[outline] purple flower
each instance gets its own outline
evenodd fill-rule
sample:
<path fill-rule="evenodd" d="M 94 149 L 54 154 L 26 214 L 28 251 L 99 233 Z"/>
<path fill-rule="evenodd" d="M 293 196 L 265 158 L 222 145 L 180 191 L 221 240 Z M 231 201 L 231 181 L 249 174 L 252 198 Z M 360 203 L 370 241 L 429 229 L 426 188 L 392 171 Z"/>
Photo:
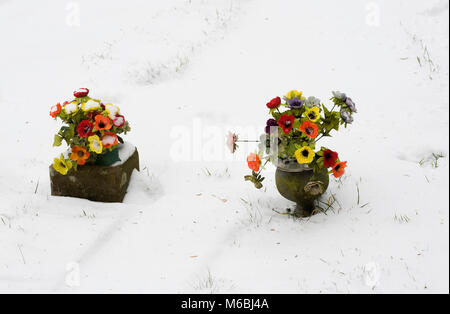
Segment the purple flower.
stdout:
<path fill-rule="evenodd" d="M 267 121 L 265 130 L 266 134 L 270 134 L 271 127 L 278 127 L 278 122 L 274 119 L 271 119 L 267 120 Z"/>
<path fill-rule="evenodd" d="M 295 97 L 291 99 L 286 100 L 290 108 L 293 109 L 299 109 L 304 105 L 305 101 L 306 100 L 300 99 L 297 97 Z"/>
<path fill-rule="evenodd" d="M 350 124 L 353 122 L 353 118 L 349 112 L 347 110 L 343 109 L 340 112 L 341 117 L 344 121 L 345 123 Z"/>
<path fill-rule="evenodd" d="M 349 109 L 353 112 L 357 112 L 357 110 L 355 104 L 350 97 L 347 97 L 345 101 L 346 104 Z"/>

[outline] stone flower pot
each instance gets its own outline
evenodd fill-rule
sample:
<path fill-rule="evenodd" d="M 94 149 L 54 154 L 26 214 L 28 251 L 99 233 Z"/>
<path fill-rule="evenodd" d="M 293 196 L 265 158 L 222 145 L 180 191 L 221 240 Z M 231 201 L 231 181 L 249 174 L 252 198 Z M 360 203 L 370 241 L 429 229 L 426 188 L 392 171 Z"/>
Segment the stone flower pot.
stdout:
<path fill-rule="evenodd" d="M 131 144 L 126 143 L 119 146 L 119 156 L 121 161 L 117 162 L 110 166 L 98 165 L 89 165 L 79 166 L 77 171 L 71 171 L 66 175 L 61 175 L 50 165 L 51 195 L 81 198 L 93 201 L 113 203 L 111 202 L 122 202 L 126 194 L 133 170 L 135 169 L 139 171 L 139 155 L 137 149 Z"/>
<path fill-rule="evenodd" d="M 312 215 L 315 208 L 314 201 L 323 194 L 324 194 L 329 184 L 329 176 L 327 172 L 314 174 L 313 170 L 307 166 L 299 164 L 295 161 L 284 163 L 279 161 L 275 176 L 277 189 L 281 195 L 287 199 L 296 203 L 297 205 L 294 214 L 299 217 L 308 217 Z"/>

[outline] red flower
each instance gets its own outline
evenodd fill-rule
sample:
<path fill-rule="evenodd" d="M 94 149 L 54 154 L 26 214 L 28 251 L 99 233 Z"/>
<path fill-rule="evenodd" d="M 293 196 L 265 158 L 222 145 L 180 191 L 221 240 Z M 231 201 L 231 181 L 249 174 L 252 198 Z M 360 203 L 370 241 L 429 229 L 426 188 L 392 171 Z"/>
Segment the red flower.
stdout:
<path fill-rule="evenodd" d="M 52 118 L 56 118 L 61 111 L 62 108 L 60 103 L 55 104 L 57 105 L 52 106 L 50 113 L 50 115 Z"/>
<path fill-rule="evenodd" d="M 118 138 L 116 134 L 112 132 L 105 132 L 102 138 L 101 139 L 102 144 L 104 148 L 110 148 L 118 144 Z"/>
<path fill-rule="evenodd" d="M 281 103 L 281 98 L 279 97 L 277 97 L 273 99 L 268 103 L 265 105 L 270 109 L 274 109 L 279 107 Z"/>
<path fill-rule="evenodd" d="M 113 125 L 117 127 L 123 127 L 125 123 L 125 121 L 126 121 L 124 116 L 120 115 L 116 115 L 116 116 L 113 121 Z"/>
<path fill-rule="evenodd" d="M 299 130 L 303 132 L 307 137 L 312 138 L 316 138 L 318 134 L 318 127 L 316 124 L 312 123 L 309 121 L 304 121 L 302 125 L 299 128 Z"/>
<path fill-rule="evenodd" d="M 328 149 L 323 152 L 323 161 L 324 165 L 326 168 L 333 167 L 338 159 L 338 153 Z"/>
<path fill-rule="evenodd" d="M 79 135 L 84 138 L 87 137 L 91 136 L 93 135 L 92 131 L 94 126 L 91 122 L 87 120 L 84 120 L 80 122 L 76 129 Z"/>
<path fill-rule="evenodd" d="M 76 98 L 80 98 L 85 97 L 89 94 L 89 89 L 85 88 L 80 88 L 77 90 L 73 92 L 75 93 L 73 93 Z"/>
<path fill-rule="evenodd" d="M 102 113 L 98 111 L 94 111 L 96 112 L 87 112 L 86 115 L 90 120 L 95 121 L 95 117 L 100 114 Z"/>
<path fill-rule="evenodd" d="M 291 132 L 295 118 L 293 115 L 285 114 L 283 114 L 280 119 L 279 118 L 278 124 L 283 130 L 285 134 L 289 134 Z"/>
<path fill-rule="evenodd" d="M 345 162 L 339 162 L 335 164 L 332 170 L 332 171 L 335 178 L 339 178 L 340 177 L 345 173 L 345 169 L 347 166 L 347 161 L 343 161 Z"/>
<path fill-rule="evenodd" d="M 261 162 L 259 155 L 258 155 L 254 153 L 250 153 L 250 154 L 247 158 L 248 167 L 255 172 L 258 172 L 260 168 Z"/>

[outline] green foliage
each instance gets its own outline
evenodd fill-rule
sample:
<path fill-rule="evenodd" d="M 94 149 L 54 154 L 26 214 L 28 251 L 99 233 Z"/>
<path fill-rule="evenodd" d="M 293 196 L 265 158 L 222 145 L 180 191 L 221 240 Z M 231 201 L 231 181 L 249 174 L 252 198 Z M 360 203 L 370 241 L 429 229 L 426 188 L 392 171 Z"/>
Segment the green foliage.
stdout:
<path fill-rule="evenodd" d="M 65 140 L 68 146 L 70 146 L 71 142 L 75 135 L 75 125 L 72 124 L 68 126 L 62 126 L 58 134 L 61 138 Z"/>
<path fill-rule="evenodd" d="M 248 175 L 244 177 L 245 181 L 249 181 L 253 183 L 257 189 L 261 189 L 263 187 L 262 182 L 263 182 L 265 178 L 260 175 L 261 174 L 254 172 L 256 171 L 252 171 L 252 175 Z"/>
<path fill-rule="evenodd" d="M 62 142 L 63 138 L 57 134 L 54 136 L 54 140 L 53 147 L 58 147 L 62 145 Z"/>
<path fill-rule="evenodd" d="M 322 136 L 330 136 L 330 132 L 333 130 L 339 131 L 339 126 L 342 122 L 342 119 L 340 115 L 340 112 L 336 111 L 331 111 L 326 108 L 325 105 L 321 105 L 324 113 L 324 117 L 322 119 Z"/>

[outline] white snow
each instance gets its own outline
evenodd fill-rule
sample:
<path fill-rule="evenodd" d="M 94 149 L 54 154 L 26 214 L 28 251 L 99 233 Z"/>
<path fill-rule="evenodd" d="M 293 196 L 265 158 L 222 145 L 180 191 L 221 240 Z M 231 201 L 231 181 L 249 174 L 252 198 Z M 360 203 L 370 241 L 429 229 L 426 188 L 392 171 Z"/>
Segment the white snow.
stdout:
<path fill-rule="evenodd" d="M 83 109 L 87 111 L 92 110 L 99 109 L 100 107 L 100 106 L 99 102 L 93 100 L 89 100 L 84 104 L 83 105 Z"/>
<path fill-rule="evenodd" d="M 117 162 L 112 165 L 112 167 L 119 166 L 123 164 L 125 162 L 133 155 L 136 150 L 136 146 L 128 142 L 126 142 L 123 144 L 119 143 L 117 148 L 119 153 L 119 157 L 120 161 Z M 113 143 L 115 142 L 113 141 L 112 141 Z"/>
<path fill-rule="evenodd" d="M 78 109 L 78 104 L 74 102 L 70 102 L 72 103 L 69 103 L 64 106 L 64 111 L 65 109 L 66 114 L 70 114 L 76 112 Z"/>
<path fill-rule="evenodd" d="M 116 116 L 120 111 L 119 107 L 116 106 L 111 104 L 105 104 L 105 106 L 110 118 L 113 119 L 115 119 Z"/>
<path fill-rule="evenodd" d="M 113 120 L 113 124 L 118 127 L 120 127 L 124 125 L 125 123 L 125 119 L 124 117 L 119 115 L 120 116 L 116 116 Z"/>
<path fill-rule="evenodd" d="M 74 1 L 70 6 L 55 0 L 43 0 L 38 2 L 0 1 L 0 36 L 5 43 L 0 51 L 0 124 L 3 158 L 0 169 L 0 292 L 161 292 L 390 293 L 449 293 L 448 48 L 448 1 L 382 0 L 371 2 L 352 0 L 341 1 L 235 0 Z M 268 117 L 265 103 L 293 89 L 303 90 L 305 95 L 327 100 L 334 89 L 345 93 L 355 101 L 358 111 L 353 125 L 323 143 L 339 153 L 340 159 L 349 161 L 344 178 L 331 181 L 327 196 L 336 195 L 335 209 L 302 221 L 281 214 L 294 205 L 281 197 L 275 187 L 273 166 L 267 167 L 264 190 L 256 190 L 242 178 L 248 173 L 245 156 L 256 149 L 255 143 L 240 143 L 236 155 L 230 156 L 224 142 L 228 130 L 238 133 L 240 138 L 258 139 Z M 64 148 L 51 148 L 53 136 L 61 126 L 47 114 L 58 99 L 73 99 L 72 91 L 82 86 L 90 89 L 90 97 L 121 104 L 122 113 L 133 129 L 124 139 L 138 146 L 142 172 L 134 172 L 124 204 L 107 204 L 50 196 L 48 167 Z"/>

